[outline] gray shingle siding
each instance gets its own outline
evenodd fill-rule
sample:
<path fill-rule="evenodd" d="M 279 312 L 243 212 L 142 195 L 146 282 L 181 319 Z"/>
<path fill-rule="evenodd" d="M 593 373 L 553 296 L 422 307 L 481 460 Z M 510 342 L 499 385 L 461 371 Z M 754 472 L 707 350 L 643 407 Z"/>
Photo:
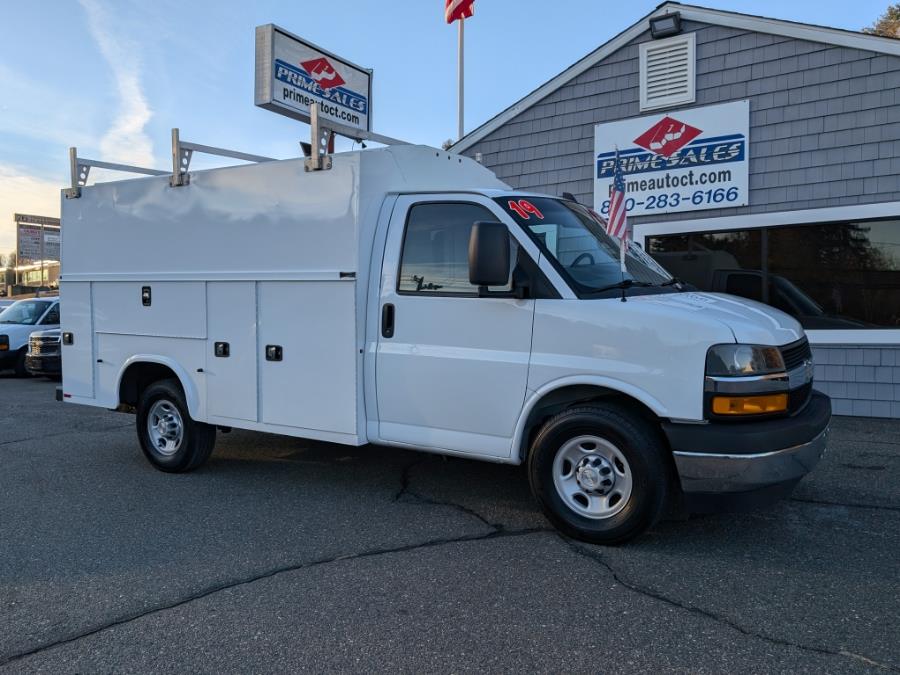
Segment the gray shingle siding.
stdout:
<path fill-rule="evenodd" d="M 689 219 L 788 210 L 817 208 L 900 200 L 900 57 L 714 25 L 686 22 L 684 30 L 696 32 L 697 79 L 695 107 L 748 98 L 750 102 L 750 204 L 745 207 L 640 217 L 633 222 Z M 593 202 L 593 125 L 640 115 L 638 79 L 638 45 L 651 39 L 647 32 L 523 112 L 468 149 L 464 154 L 482 153 L 482 162 L 515 187 L 557 194 L 568 191 L 587 204 Z"/>
<path fill-rule="evenodd" d="M 830 345 L 813 347 L 815 387 L 831 397 L 834 414 L 859 415 L 900 419 L 900 349 L 895 346 L 871 346 Z"/>
<path fill-rule="evenodd" d="M 900 200 L 900 57 L 708 24 L 685 22 L 685 30 L 696 32 L 696 101 L 691 107 L 744 99 L 750 99 L 749 206 L 632 218 L 632 222 L 667 221 L 862 204 Z M 638 72 L 638 45 L 651 39 L 646 32 L 497 129 L 464 152 L 470 156 L 482 153 L 482 163 L 515 188 L 558 194 L 571 191 L 582 203 L 593 203 L 593 173 L 594 125 L 640 115 Z M 832 396 L 835 413 L 900 418 L 900 348 L 831 345 L 814 347 L 816 386 Z"/>

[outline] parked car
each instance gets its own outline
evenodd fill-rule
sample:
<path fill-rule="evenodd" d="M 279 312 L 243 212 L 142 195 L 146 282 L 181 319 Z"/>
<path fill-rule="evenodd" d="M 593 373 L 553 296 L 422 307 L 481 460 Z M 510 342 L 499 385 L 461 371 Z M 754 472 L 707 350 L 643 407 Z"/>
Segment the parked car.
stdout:
<path fill-rule="evenodd" d="M 0 312 L 0 370 L 13 369 L 17 376 L 28 376 L 25 363 L 29 338 L 36 326 L 43 328 L 58 328 L 60 321 L 59 300 L 55 298 L 37 298 L 18 301 Z"/>
<path fill-rule="evenodd" d="M 29 374 L 36 376 L 42 376 L 57 380 L 61 380 L 61 332 L 59 328 L 37 331 L 30 334 L 28 349 L 25 360 L 25 367 Z"/>

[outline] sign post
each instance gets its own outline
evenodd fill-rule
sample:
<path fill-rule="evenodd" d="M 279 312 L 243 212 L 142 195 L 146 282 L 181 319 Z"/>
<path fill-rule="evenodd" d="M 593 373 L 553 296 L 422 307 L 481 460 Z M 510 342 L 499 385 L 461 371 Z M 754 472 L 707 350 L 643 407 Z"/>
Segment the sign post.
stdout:
<path fill-rule="evenodd" d="M 357 65 L 317 46 L 272 24 L 256 27 L 255 105 L 306 122 L 310 122 L 310 108 L 317 105 L 321 123 L 335 122 L 345 127 L 366 132 L 371 131 L 371 91 L 373 71 Z"/>
<path fill-rule="evenodd" d="M 256 27 L 255 105 L 303 122 L 312 123 L 311 109 L 317 109 L 317 126 L 357 141 L 370 140 L 388 145 L 407 144 L 401 140 L 378 134 L 372 131 L 372 70 L 364 68 L 323 49 L 273 24 Z"/>

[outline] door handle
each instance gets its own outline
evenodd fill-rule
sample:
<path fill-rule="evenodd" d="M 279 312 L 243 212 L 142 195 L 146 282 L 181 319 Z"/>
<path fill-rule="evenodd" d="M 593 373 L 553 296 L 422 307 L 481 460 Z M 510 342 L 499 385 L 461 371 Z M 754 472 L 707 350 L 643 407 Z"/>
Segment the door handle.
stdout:
<path fill-rule="evenodd" d="M 266 345 L 265 350 L 265 357 L 267 361 L 282 361 L 283 355 L 283 348 L 279 345 Z"/>
<path fill-rule="evenodd" d="M 381 333 L 383 338 L 392 338 L 394 334 L 395 316 L 395 309 L 394 305 L 390 303 L 386 303 L 383 307 L 381 321 Z"/>

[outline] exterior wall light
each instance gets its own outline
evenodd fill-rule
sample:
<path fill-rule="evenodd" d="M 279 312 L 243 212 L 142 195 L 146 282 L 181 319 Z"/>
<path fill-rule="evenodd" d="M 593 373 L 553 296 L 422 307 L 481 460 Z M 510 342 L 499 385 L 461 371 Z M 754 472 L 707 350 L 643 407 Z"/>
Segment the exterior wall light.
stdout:
<path fill-rule="evenodd" d="M 657 39 L 663 38 L 678 34 L 682 32 L 681 19 L 680 13 L 676 12 L 659 17 L 651 18 L 649 22 L 652 38 Z"/>

